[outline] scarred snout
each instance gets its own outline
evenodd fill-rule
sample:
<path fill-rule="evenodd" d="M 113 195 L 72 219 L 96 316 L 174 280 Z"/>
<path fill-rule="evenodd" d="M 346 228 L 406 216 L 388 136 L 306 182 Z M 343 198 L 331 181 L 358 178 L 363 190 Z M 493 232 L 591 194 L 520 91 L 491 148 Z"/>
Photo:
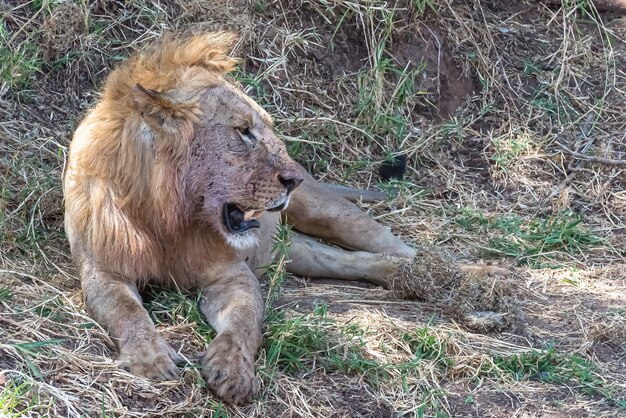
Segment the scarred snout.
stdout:
<path fill-rule="evenodd" d="M 291 158 L 287 157 L 283 159 L 283 163 L 272 181 L 266 186 L 259 184 L 251 189 L 273 189 L 272 197 L 263 199 L 267 201 L 260 207 L 258 206 L 259 202 L 242 203 L 227 202 L 224 206 L 223 211 L 224 223 L 229 233 L 240 233 L 259 228 L 260 224 L 258 220 L 262 215 L 264 211 L 275 212 L 285 210 L 289 204 L 291 192 L 295 189 L 303 182 L 304 178 L 299 167 Z M 280 187 L 270 185 L 278 183 Z"/>

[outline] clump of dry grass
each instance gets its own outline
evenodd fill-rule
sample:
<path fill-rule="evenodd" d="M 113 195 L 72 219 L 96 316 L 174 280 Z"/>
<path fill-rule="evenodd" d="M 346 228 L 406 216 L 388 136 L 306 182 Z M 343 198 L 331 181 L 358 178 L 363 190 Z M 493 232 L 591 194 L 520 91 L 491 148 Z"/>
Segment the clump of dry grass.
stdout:
<path fill-rule="evenodd" d="M 602 313 L 592 316 L 592 323 L 588 330 L 589 338 L 595 342 L 609 342 L 619 347 L 626 347 L 626 315 L 623 313 Z"/>
<path fill-rule="evenodd" d="M 454 288 L 457 288 L 462 280 L 463 275 L 457 267 L 457 262 L 451 255 L 433 248 L 419 248 L 415 259 L 413 263 L 408 263 L 400 267 L 397 277 L 390 278 L 393 289 L 398 289 L 408 298 L 412 297 L 424 300 L 428 302 L 434 302 L 438 301 L 442 303 L 450 300 L 450 294 Z"/>
<path fill-rule="evenodd" d="M 519 303 L 517 299 L 519 297 L 514 285 L 507 278 L 489 276 L 483 273 L 469 273 L 452 293 L 450 308 L 454 315 L 471 329 L 479 332 L 500 331 L 519 331 L 522 326 Z"/>
<path fill-rule="evenodd" d="M 43 51 L 45 58 L 48 62 L 53 62 L 63 56 L 80 48 L 80 34 L 88 32 L 88 16 L 82 8 L 78 4 L 72 3 L 62 3 L 43 18 L 43 27 L 41 32 Z"/>
<path fill-rule="evenodd" d="M 416 298 L 436 306 L 468 328 L 478 332 L 505 331 L 515 331 L 521 324 L 519 304 L 516 297 L 515 285 L 509 277 L 511 273 L 506 269 L 495 266 L 479 265 L 462 265 L 449 254 L 433 248 L 420 248 L 413 263 L 403 265 L 395 276 L 389 279 L 392 283 L 392 288 L 398 290 L 407 298 Z"/>
<path fill-rule="evenodd" d="M 122 2 L 52 1 L 5 2 L 0 7 L 0 336 L 0 414 L 40 416 L 143 416 L 147 414 L 235 416 L 479 416 L 618 416 L 623 412 L 626 384 L 623 373 L 624 221 L 626 217 L 624 165 L 626 112 L 624 106 L 626 47 L 624 26 L 581 1 L 558 4 L 452 0 L 407 2 L 302 0 Z M 209 396 L 193 363 L 211 333 L 194 317 L 192 295 L 166 295 L 148 304 L 162 332 L 190 361 L 179 382 L 155 383 L 131 376 L 115 367 L 115 352 L 107 334 L 86 316 L 62 231 L 62 195 L 60 180 L 67 143 L 84 110 L 93 104 L 100 83 L 114 64 L 167 30 L 236 29 L 242 36 L 234 54 L 245 58 L 236 80 L 275 117 L 277 131 L 287 142 L 290 153 L 320 179 L 364 187 L 394 187 L 399 193 L 395 200 L 362 208 L 421 250 L 418 258 L 396 281 L 413 300 L 398 300 L 396 292 L 346 284 L 321 284 L 295 279 L 285 281 L 279 308 L 286 316 L 273 324 L 280 333 L 266 332 L 267 347 L 298 337 L 318 336 L 331 344 L 301 357 L 303 367 L 296 373 L 272 366 L 264 350 L 257 365 L 265 383 L 261 396 L 251 407 L 226 407 Z M 410 156 L 406 179 L 391 185 L 379 184 L 373 167 L 399 151 Z M 551 242 L 582 231 L 599 238 L 588 245 Z M 581 222 L 568 232 L 553 226 L 563 213 L 574 213 Z M 547 238 L 550 242 L 535 246 L 531 257 L 508 246 Z M 458 259 L 493 263 L 471 271 L 456 269 Z M 540 237 L 530 224 L 544 222 L 553 229 Z M 485 266 L 517 265 L 497 276 Z M 328 307 L 324 321 L 311 314 L 323 302 Z M 284 348 L 280 355 L 308 352 L 302 341 L 299 352 Z M 441 110 L 462 102 L 450 115 Z"/>

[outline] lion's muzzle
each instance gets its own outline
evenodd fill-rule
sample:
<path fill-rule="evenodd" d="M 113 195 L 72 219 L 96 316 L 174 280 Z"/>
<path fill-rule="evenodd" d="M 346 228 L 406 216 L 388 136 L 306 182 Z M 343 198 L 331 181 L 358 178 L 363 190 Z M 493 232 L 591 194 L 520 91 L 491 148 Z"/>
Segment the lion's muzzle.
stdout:
<path fill-rule="evenodd" d="M 287 189 L 287 194 L 289 194 L 303 182 L 303 176 L 299 172 L 297 168 L 278 175 L 278 179 L 281 184 Z"/>

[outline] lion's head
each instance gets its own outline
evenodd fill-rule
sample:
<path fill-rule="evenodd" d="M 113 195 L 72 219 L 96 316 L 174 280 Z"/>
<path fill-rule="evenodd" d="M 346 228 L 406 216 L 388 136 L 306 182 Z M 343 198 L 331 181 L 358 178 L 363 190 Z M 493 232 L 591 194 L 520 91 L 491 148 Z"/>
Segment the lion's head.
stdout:
<path fill-rule="evenodd" d="M 289 203 L 289 195 L 302 181 L 302 175 L 294 161 L 289 157 L 282 141 L 273 132 L 271 119 L 265 111 L 233 85 L 226 82 L 206 90 L 200 97 L 198 104 L 202 115 L 196 124 L 190 148 L 190 166 L 186 180 L 189 191 L 197 205 L 195 216 L 215 227 L 234 247 L 244 247 L 254 242 L 254 230 L 259 227 L 258 219 L 264 211 L 279 211 L 285 209 Z"/>
<path fill-rule="evenodd" d="M 259 226 L 258 219 L 264 211 L 280 211 L 288 205 L 290 192 L 300 184 L 302 176 L 297 165 L 288 155 L 284 143 L 274 134 L 271 118 L 264 110 L 224 76 L 236 63 L 226 55 L 235 39 L 231 34 L 213 33 L 180 39 L 167 38 L 160 44 L 147 49 L 114 71 L 107 80 L 101 101 L 79 126 L 72 142 L 65 185 L 67 211 L 71 229 L 88 238 L 90 247 L 126 244 L 125 250 L 134 253 L 154 252 L 154 240 L 167 235 L 175 237 L 181 230 L 195 223 L 208 225 L 236 249 L 248 247 L 255 242 L 255 231 Z M 113 210 L 119 216 L 109 216 Z"/>
<path fill-rule="evenodd" d="M 258 219 L 265 210 L 280 211 L 288 206 L 290 192 L 300 184 L 302 176 L 295 162 L 288 156 L 283 142 L 275 136 L 270 116 L 257 104 L 240 90 L 221 76 L 218 57 L 205 56 L 203 61 L 178 67 L 179 79 L 167 86 L 138 78 L 132 89 L 133 103 L 148 129 L 143 130 L 148 134 L 142 140 L 151 141 L 156 148 L 154 166 L 156 185 L 165 180 L 163 186 L 167 186 L 167 179 L 159 179 L 160 164 L 170 167 L 172 157 L 177 157 L 179 176 L 184 194 L 178 199 L 184 199 L 189 206 L 187 214 L 195 220 L 208 224 L 224 236 L 233 247 L 246 247 L 254 242 L 254 230 L 259 227 Z M 178 55 L 197 48 L 216 48 L 214 40 L 199 36 L 180 41 L 168 40 L 158 47 L 158 59 L 167 59 L 167 51 L 171 49 Z M 226 58 L 222 66 L 232 64 Z M 186 137 L 180 138 L 182 132 L 186 132 Z M 227 40 L 227 36 L 222 33 L 222 39 Z M 157 187 L 156 194 L 163 193 Z"/>

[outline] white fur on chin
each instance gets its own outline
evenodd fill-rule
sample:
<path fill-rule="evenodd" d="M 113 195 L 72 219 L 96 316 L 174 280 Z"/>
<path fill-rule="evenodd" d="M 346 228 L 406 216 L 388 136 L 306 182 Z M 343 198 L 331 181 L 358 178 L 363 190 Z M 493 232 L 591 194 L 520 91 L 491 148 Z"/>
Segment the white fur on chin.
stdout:
<path fill-rule="evenodd" d="M 249 230 L 241 233 L 226 233 L 225 238 L 227 243 L 236 250 L 241 251 L 246 251 L 250 250 L 259 245 L 259 241 L 254 231 Z"/>

